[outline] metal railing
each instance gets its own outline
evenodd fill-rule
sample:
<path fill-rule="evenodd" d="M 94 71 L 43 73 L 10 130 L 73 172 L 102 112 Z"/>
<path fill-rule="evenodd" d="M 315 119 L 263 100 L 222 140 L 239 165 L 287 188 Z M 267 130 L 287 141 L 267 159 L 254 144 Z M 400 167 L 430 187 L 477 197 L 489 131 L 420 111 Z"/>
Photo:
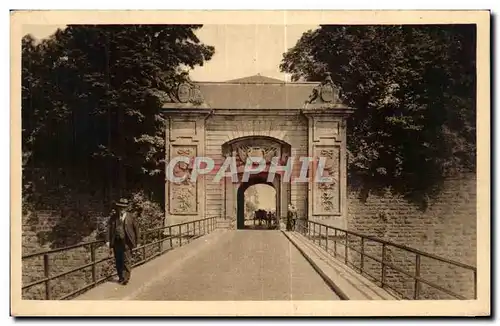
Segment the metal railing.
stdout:
<path fill-rule="evenodd" d="M 421 296 L 421 285 L 424 284 L 434 289 L 460 300 L 468 300 L 462 295 L 445 288 L 440 285 L 425 279 L 421 275 L 421 260 L 423 257 L 438 261 L 452 266 L 462 268 L 473 273 L 473 297 L 477 300 L 477 268 L 463 263 L 447 259 L 412 248 L 374 237 L 354 232 L 307 220 L 302 220 L 296 227 L 297 231 L 319 246 L 335 258 L 342 258 L 345 264 L 352 267 L 362 275 L 366 275 L 375 280 L 378 285 L 393 291 L 397 293 L 405 299 L 414 300 L 419 300 Z M 397 289 L 393 288 L 387 278 L 387 269 L 389 268 L 403 274 L 413 279 L 413 296 L 406 296 L 400 293 Z M 414 262 L 415 266 L 413 273 L 407 271 L 395 265 L 388 261 L 388 249 L 393 248 L 402 250 L 414 256 Z M 380 264 L 381 275 L 378 277 L 369 274 L 368 269 L 364 265 L 366 257 Z M 371 242 L 380 245 L 380 259 L 366 252 L 367 246 L 367 242 Z M 358 265 L 352 263 L 349 258 L 349 251 L 357 252 L 360 258 Z M 350 241 L 350 237 L 358 238 L 360 244 L 358 249 L 349 244 L 355 241 Z M 338 247 L 343 248 L 343 256 Z M 373 246 L 369 249 L 374 249 Z"/>
<path fill-rule="evenodd" d="M 100 259 L 96 259 L 96 250 L 101 246 L 105 246 L 106 240 L 99 240 L 97 241 L 87 242 L 56 249 L 24 255 L 22 258 L 23 264 L 26 260 L 38 257 L 43 256 L 43 278 L 29 283 L 22 286 L 22 292 L 37 285 L 45 284 L 45 300 L 63 300 L 71 298 L 78 294 L 90 289 L 116 275 L 116 272 L 107 274 L 98 279 L 97 265 L 113 259 L 112 254 Z M 133 267 L 143 264 L 175 248 L 186 244 L 198 238 L 211 232 L 217 228 L 216 217 L 210 217 L 208 218 L 152 229 L 145 231 L 141 234 L 141 245 L 133 249 L 133 258 L 141 258 L 133 264 Z M 88 248 L 90 252 L 90 262 L 55 275 L 51 275 L 51 263 L 50 256 L 54 254 L 65 252 L 78 248 Z M 92 282 L 69 293 L 57 298 L 53 298 L 51 288 L 55 280 L 75 272 L 83 270 L 91 267 L 91 272 Z M 148 249 L 153 249 L 151 254 L 148 256 Z M 165 249 L 165 242 L 169 245 Z"/>

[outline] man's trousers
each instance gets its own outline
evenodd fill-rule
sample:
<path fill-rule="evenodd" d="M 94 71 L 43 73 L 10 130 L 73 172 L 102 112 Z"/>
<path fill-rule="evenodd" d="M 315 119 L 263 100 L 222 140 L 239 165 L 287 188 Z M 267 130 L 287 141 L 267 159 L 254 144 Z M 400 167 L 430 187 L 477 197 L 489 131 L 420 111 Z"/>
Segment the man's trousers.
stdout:
<path fill-rule="evenodd" d="M 116 268 L 118 275 L 119 279 L 125 281 L 129 281 L 131 275 L 132 263 L 132 252 L 131 248 L 128 244 L 127 241 L 123 240 L 116 239 L 114 245 L 114 249 L 113 247 L 114 252 Z"/>

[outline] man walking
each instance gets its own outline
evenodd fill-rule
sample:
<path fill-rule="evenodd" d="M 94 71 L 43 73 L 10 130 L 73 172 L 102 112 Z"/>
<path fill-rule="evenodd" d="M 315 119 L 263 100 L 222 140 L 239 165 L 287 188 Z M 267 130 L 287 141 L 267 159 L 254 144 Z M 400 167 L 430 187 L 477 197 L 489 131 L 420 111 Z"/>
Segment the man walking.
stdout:
<path fill-rule="evenodd" d="M 114 208 L 110 217 L 108 228 L 108 246 L 114 253 L 116 268 L 119 279 L 119 283 L 125 285 L 129 282 L 131 274 L 132 249 L 137 246 L 140 238 L 139 230 L 136 222 L 134 216 L 126 211 L 128 204 L 128 200 L 124 199 L 121 199 L 114 204 Z"/>

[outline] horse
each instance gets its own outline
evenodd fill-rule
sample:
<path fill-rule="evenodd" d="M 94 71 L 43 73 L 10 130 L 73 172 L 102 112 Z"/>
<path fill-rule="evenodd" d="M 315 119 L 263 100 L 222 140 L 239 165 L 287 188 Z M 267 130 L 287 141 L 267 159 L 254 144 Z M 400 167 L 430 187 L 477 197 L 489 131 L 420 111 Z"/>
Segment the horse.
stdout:
<path fill-rule="evenodd" d="M 266 220 L 266 211 L 260 209 L 254 212 L 254 225 L 256 219 L 258 221 L 258 225 L 262 225 L 262 222 Z"/>

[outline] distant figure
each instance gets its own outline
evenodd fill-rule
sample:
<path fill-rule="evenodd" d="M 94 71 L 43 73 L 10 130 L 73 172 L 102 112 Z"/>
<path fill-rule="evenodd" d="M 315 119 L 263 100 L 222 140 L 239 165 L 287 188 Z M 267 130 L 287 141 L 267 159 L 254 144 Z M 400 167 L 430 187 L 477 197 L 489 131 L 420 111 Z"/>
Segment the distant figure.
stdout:
<path fill-rule="evenodd" d="M 121 284 L 126 285 L 130 279 L 132 266 L 132 249 L 137 246 L 140 238 L 140 234 L 137 224 L 133 215 L 126 211 L 128 204 L 128 200 L 124 199 L 121 199 L 113 205 L 114 207 L 111 212 L 108 227 L 108 247 L 114 254 L 117 273 L 119 278 L 118 282 Z"/>
<path fill-rule="evenodd" d="M 287 231 L 293 231 L 295 230 L 296 216 L 297 212 L 295 207 L 294 205 L 290 203 L 288 207 L 287 221 L 287 225 L 286 227 Z"/>
<path fill-rule="evenodd" d="M 273 225 L 274 225 L 275 229 L 280 229 L 280 224 L 279 219 L 275 211 L 270 211 L 269 214 L 269 218 Z"/>

